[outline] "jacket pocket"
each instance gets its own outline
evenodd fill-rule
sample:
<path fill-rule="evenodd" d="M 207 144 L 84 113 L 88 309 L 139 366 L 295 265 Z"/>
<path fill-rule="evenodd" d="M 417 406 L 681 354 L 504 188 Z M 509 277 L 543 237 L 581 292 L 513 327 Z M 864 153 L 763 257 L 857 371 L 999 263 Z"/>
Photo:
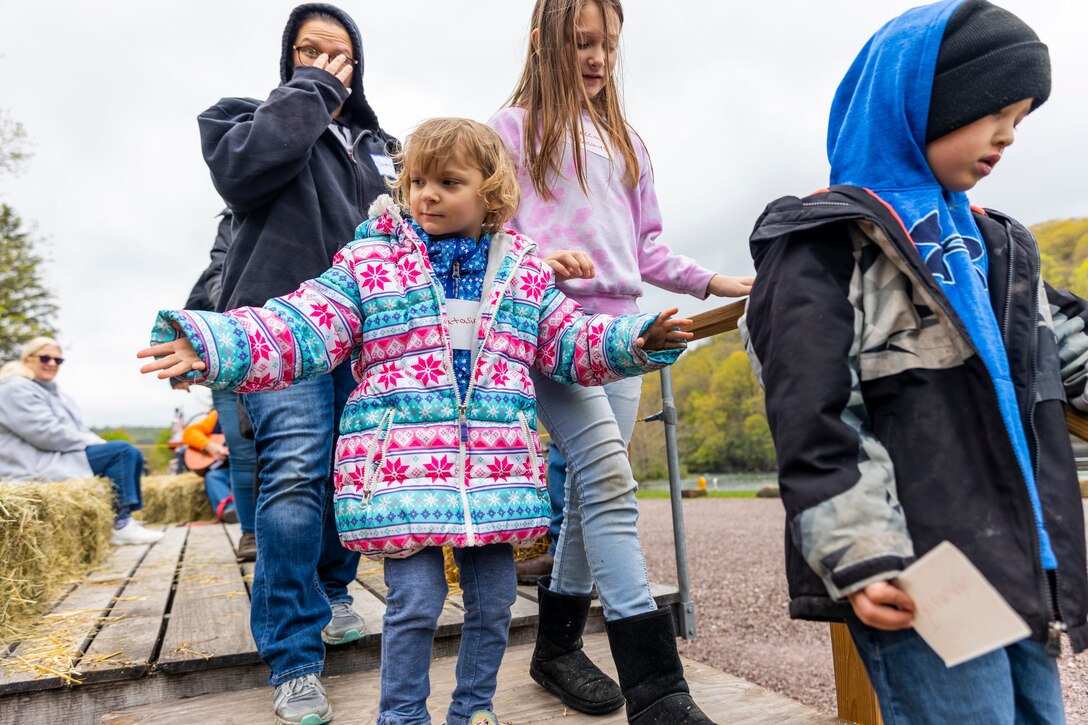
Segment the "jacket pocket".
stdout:
<path fill-rule="evenodd" d="M 531 469 L 530 475 L 535 481 L 537 490 L 542 493 L 547 490 L 546 478 L 541 475 L 541 471 L 539 463 L 540 459 L 537 448 L 537 438 L 533 435 L 524 412 L 518 411 L 517 417 L 520 424 L 528 453 Z"/>
<path fill-rule="evenodd" d="M 372 498 L 376 487 L 380 467 L 384 462 L 387 451 L 392 438 L 391 432 L 395 419 L 395 412 L 394 408 L 389 408 L 383 415 L 368 446 L 367 453 L 364 460 L 363 497 L 362 501 L 364 505 L 368 505 Z"/>

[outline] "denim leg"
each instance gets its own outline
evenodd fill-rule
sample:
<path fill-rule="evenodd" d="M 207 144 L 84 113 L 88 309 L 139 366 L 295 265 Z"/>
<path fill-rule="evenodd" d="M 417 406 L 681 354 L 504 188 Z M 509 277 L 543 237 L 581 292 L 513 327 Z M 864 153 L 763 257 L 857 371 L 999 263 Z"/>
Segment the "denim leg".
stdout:
<path fill-rule="evenodd" d="M 456 670 L 456 685 L 446 719 L 446 725 L 466 725 L 472 713 L 481 710 L 493 710 L 492 702 L 497 684 L 497 673 L 507 646 L 512 606 L 518 593 L 512 547 L 505 543 L 485 546 L 452 550 L 460 572 L 460 584 L 466 611 Z"/>
<path fill-rule="evenodd" d="M 330 456 L 330 476 L 325 491 L 321 554 L 317 569 L 319 579 L 329 602 L 353 602 L 352 598 L 346 588 L 357 574 L 359 564 L 360 554 L 346 549 L 341 544 L 335 522 L 333 488 L 331 474 L 333 461 Z M 328 377 L 332 378 L 336 427 L 335 432 L 338 438 L 339 424 L 348 398 L 355 388 L 356 383 L 350 369 L 350 365 L 345 363 L 336 368 Z"/>
<path fill-rule="evenodd" d="M 215 468 L 207 471 L 204 477 L 204 486 L 206 494 L 214 512 L 218 512 L 218 507 L 222 501 L 231 495 L 230 474 L 230 468 Z"/>
<path fill-rule="evenodd" d="M 538 416 L 563 454 L 568 466 L 565 517 L 552 574 L 552 590 L 564 594 L 587 595 L 595 582 L 606 618 L 610 621 L 655 610 L 636 524 L 638 516 L 635 484 L 621 431 L 604 390 L 599 387 L 565 386 L 534 372 L 532 378 L 538 394 Z"/>
<path fill-rule="evenodd" d="M 972 724 L 989 725 L 1050 724 L 1065 723 L 1060 684 L 1056 662 L 1046 655 L 1043 644 L 1025 641 L 992 652 L 951 668 L 946 668 L 943 662 L 914 630 L 881 631 L 853 621 L 849 623 L 851 634 L 878 697 L 884 722 L 888 725 L 913 725 Z"/>
<path fill-rule="evenodd" d="M 1034 641 L 1024 640 L 1005 648 L 1009 658 L 1015 702 L 1016 720 L 1017 725 L 1064 725 L 1066 721 L 1059 671 L 1056 658 L 1047 655 L 1044 644 Z"/>
<path fill-rule="evenodd" d="M 212 396 L 218 415 L 218 420 L 230 452 L 229 463 L 230 486 L 234 495 L 235 505 L 242 531 L 252 533 L 255 529 L 255 500 L 253 488 L 256 454 L 254 440 L 243 437 L 239 432 L 236 402 L 237 394 L 229 391 L 213 391 Z"/>
<path fill-rule="evenodd" d="M 84 450 L 93 473 L 97 476 L 103 476 L 110 480 L 115 496 L 114 507 L 116 518 L 123 518 L 131 512 L 142 508 L 142 497 L 140 483 L 145 460 L 139 450 L 126 441 L 107 441 L 106 443 L 91 445 Z"/>
<path fill-rule="evenodd" d="M 548 553 L 554 555 L 560 536 L 564 519 L 564 511 L 567 470 L 566 462 L 559 449 L 558 445 L 549 445 L 547 480 L 552 515 L 549 527 L 550 544 Z"/>
<path fill-rule="evenodd" d="M 331 374 L 314 379 L 302 381 L 285 390 L 245 394 L 245 405 L 254 425 L 256 450 L 262 471 L 255 520 L 258 554 L 252 589 L 251 625 L 258 651 L 271 670 L 269 683 L 274 686 L 286 680 L 322 669 L 325 649 L 319 633 L 331 617 L 329 602 L 318 575 L 327 533 L 324 526 L 334 527 L 333 520 L 325 515 L 332 494 L 331 462 L 336 424 L 335 388 Z M 344 590 L 346 580 L 338 585 Z"/>
<path fill-rule="evenodd" d="M 425 704 L 430 692 L 429 672 L 434 636 L 447 592 L 443 555 L 440 547 L 427 547 L 406 559 L 384 559 L 384 577 L 387 588 L 381 643 L 381 684 L 377 725 L 430 725 L 431 721 Z"/>

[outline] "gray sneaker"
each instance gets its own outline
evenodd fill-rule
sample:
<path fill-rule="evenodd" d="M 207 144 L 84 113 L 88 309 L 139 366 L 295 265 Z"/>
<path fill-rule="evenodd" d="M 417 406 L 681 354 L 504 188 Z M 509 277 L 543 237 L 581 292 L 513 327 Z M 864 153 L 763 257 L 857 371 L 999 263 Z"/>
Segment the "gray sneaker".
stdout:
<path fill-rule="evenodd" d="M 361 639 L 367 632 L 363 618 L 353 610 L 349 602 L 336 602 L 331 604 L 332 616 L 331 620 L 323 629 L 321 635 L 323 641 L 330 645 L 341 645 Z"/>
<path fill-rule="evenodd" d="M 322 725 L 332 720 L 332 709 L 318 674 L 311 673 L 288 680 L 276 687 L 274 698 L 274 710 L 276 725 Z"/>

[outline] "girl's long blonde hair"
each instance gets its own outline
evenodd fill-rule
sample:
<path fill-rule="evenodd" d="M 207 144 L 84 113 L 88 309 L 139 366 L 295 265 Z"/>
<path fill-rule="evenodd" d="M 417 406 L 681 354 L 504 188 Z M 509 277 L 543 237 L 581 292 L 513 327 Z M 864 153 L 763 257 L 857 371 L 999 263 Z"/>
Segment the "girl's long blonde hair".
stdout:
<path fill-rule="evenodd" d="M 609 33 L 610 9 L 622 28 L 623 12 L 620 0 L 537 0 L 532 16 L 528 52 L 522 75 L 507 105 L 526 109 L 526 119 L 524 139 L 525 164 L 536 192 L 546 199 L 553 199 L 552 183 L 562 176 L 561 162 L 564 144 L 570 139 L 577 178 L 583 193 L 587 194 L 585 151 L 579 141 L 583 128 L 582 109 L 586 110 L 594 127 L 606 142 L 610 159 L 615 149 L 626 163 L 625 183 L 632 189 L 636 186 L 640 172 L 639 163 L 623 111 L 618 89 L 612 73 L 607 74 L 604 88 L 592 100 L 586 94 L 578 66 L 576 46 L 576 21 L 579 10 L 590 3 L 597 3 L 601 9 L 606 37 Z"/>

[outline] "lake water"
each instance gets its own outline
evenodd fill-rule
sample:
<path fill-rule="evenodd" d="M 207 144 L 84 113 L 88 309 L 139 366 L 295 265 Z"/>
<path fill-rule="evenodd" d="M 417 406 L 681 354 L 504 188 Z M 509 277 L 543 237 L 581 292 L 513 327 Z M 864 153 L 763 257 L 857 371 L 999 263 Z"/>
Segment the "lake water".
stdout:
<path fill-rule="evenodd" d="M 749 491 L 758 490 L 767 485 L 777 485 L 777 475 L 773 472 L 753 472 L 751 473 L 710 473 L 690 475 L 681 478 L 681 488 L 696 488 L 699 477 L 705 477 L 708 491 Z M 668 488 L 668 480 L 639 481 L 640 488 L 644 490 L 662 490 Z"/>

